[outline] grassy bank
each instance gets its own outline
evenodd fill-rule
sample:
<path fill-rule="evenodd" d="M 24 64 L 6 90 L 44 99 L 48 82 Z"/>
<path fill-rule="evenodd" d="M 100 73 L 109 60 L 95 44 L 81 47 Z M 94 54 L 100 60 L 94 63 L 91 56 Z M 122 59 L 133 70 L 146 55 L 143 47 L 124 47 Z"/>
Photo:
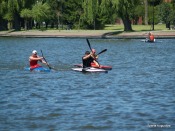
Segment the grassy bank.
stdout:
<path fill-rule="evenodd" d="M 132 25 L 132 29 L 135 31 L 139 31 L 137 32 L 142 31 L 151 31 L 152 29 L 152 25 Z M 124 26 L 122 25 L 106 25 L 105 29 L 103 30 L 114 30 L 123 31 L 124 30 Z M 156 31 L 165 30 L 169 30 L 167 29 L 165 24 L 157 24 L 159 25 L 154 25 L 154 30 Z"/>

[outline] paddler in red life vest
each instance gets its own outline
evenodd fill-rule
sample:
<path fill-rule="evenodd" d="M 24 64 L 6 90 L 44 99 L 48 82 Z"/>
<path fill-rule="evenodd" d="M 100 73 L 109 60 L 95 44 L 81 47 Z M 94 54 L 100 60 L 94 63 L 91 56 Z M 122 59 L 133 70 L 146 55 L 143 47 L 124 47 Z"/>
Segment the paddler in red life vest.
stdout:
<path fill-rule="evenodd" d="M 40 67 L 42 66 L 38 64 L 38 60 L 39 61 L 42 63 L 47 65 L 47 64 L 43 59 L 43 57 L 39 57 L 37 54 L 37 52 L 38 51 L 34 50 L 32 51 L 32 55 L 29 57 L 30 69 L 34 69 L 35 68 Z"/>
<path fill-rule="evenodd" d="M 148 41 L 150 42 L 154 42 L 155 40 L 153 33 L 149 32 L 148 37 Z"/>

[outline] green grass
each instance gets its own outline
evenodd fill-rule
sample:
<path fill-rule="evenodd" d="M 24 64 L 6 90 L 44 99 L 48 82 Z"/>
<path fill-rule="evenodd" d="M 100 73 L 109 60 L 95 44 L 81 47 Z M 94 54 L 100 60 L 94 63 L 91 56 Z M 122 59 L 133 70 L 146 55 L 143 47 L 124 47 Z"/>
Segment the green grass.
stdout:
<path fill-rule="evenodd" d="M 132 25 L 132 29 L 135 31 L 148 31 L 152 30 L 152 25 Z M 104 30 L 110 30 L 123 31 L 124 30 L 124 26 L 122 25 L 106 25 Z M 165 25 L 166 24 L 157 24 L 159 25 L 154 25 L 154 29 L 155 31 L 164 30 L 168 30 Z"/>

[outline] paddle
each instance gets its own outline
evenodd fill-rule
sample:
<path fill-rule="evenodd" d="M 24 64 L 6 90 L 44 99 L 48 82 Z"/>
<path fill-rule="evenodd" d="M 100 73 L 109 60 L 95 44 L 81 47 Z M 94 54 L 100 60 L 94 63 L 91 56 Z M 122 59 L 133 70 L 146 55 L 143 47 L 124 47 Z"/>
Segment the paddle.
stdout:
<path fill-rule="evenodd" d="M 86 39 L 86 40 L 91 51 L 92 51 L 92 49 L 90 43 L 88 39 Z"/>
<path fill-rule="evenodd" d="M 53 69 L 52 66 L 51 68 L 44 56 L 42 51 L 41 49 L 41 53 L 44 60 L 49 68 L 49 69 Z"/>
<path fill-rule="evenodd" d="M 92 51 L 92 49 L 90 43 L 88 39 L 86 39 L 86 40 L 91 51 Z M 95 60 L 99 65 L 100 66 L 99 62 L 96 60 Z"/>
<path fill-rule="evenodd" d="M 107 51 L 107 49 L 105 49 L 103 50 L 96 55 L 98 55 L 102 53 Z"/>
<path fill-rule="evenodd" d="M 89 47 L 92 52 L 92 49 L 90 43 L 88 39 L 86 39 Z M 96 55 L 98 55 L 108 50 L 106 49 L 103 50 Z"/>

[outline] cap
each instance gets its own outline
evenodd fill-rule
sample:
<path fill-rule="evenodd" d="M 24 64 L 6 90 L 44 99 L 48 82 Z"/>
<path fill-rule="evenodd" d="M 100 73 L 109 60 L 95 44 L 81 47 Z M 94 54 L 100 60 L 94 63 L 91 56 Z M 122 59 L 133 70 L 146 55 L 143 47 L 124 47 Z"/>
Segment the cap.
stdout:
<path fill-rule="evenodd" d="M 97 51 L 95 49 L 91 49 L 93 50 L 91 51 L 95 53 Z"/>
<path fill-rule="evenodd" d="M 32 54 L 37 54 L 37 52 L 38 51 L 34 50 L 33 49 Z"/>

